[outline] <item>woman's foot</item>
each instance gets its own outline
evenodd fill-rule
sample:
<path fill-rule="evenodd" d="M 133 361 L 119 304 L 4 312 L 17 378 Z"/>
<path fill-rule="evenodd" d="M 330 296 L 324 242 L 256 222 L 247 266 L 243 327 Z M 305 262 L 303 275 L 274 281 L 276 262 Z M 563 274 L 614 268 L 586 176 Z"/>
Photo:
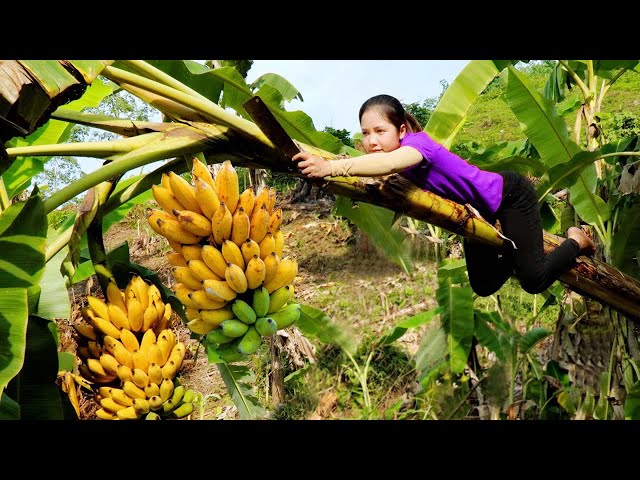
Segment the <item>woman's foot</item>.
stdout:
<path fill-rule="evenodd" d="M 587 235 L 581 228 L 575 227 L 570 227 L 567 231 L 567 237 L 577 242 L 579 246 L 581 255 L 593 255 L 596 249 L 595 244 Z"/>

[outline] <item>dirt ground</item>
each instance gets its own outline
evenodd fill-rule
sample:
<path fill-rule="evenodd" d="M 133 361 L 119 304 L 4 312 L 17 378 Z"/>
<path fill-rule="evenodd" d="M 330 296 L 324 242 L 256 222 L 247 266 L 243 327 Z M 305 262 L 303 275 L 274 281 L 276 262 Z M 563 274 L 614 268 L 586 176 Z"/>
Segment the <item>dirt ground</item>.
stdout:
<path fill-rule="evenodd" d="M 278 197 L 276 206 L 283 207 L 282 230 L 285 236 L 284 256 L 295 256 L 299 265 L 298 275 L 294 281 L 295 295 L 299 302 L 321 309 L 339 325 L 345 325 L 356 333 L 360 328 L 380 332 L 388 328 L 405 315 L 417 313 L 416 308 L 426 309 L 431 307 L 433 302 L 419 292 L 414 292 L 415 302 L 408 294 L 408 301 L 388 298 L 388 291 L 401 288 L 408 289 L 414 282 L 421 287 L 432 278 L 433 263 L 416 264 L 416 274 L 410 278 L 398 266 L 381 256 L 365 236 L 353 233 L 347 222 L 330 216 L 332 200 L 326 197 L 310 202 L 290 203 L 288 196 Z M 237 413 L 216 365 L 208 363 L 205 352 L 190 336 L 190 332 L 174 313 L 174 324 L 181 340 L 187 345 L 187 352 L 180 374 L 181 382 L 204 396 L 200 410 L 190 415 L 188 419 L 237 419 Z M 163 253 L 169 249 L 167 241 L 148 227 L 142 208 L 138 208 L 122 221 L 112 226 L 105 236 L 105 247 L 107 251 L 128 241 L 131 261 L 155 271 L 168 287 L 175 283 Z M 102 296 L 97 280 L 90 278 L 69 290 L 73 311 L 71 322 L 61 322 L 61 350 L 75 352 L 75 342 L 71 325 L 81 319 L 80 310 L 87 293 Z M 336 394 L 329 392 L 320 399 L 318 407 L 310 418 L 318 419 L 330 417 Z M 89 393 L 81 396 L 81 419 L 92 419 L 96 406 Z M 408 332 L 399 341 L 410 353 L 417 350 L 419 339 L 418 333 Z M 308 355 L 313 355 L 313 346 L 295 329 L 299 344 L 307 343 Z"/>

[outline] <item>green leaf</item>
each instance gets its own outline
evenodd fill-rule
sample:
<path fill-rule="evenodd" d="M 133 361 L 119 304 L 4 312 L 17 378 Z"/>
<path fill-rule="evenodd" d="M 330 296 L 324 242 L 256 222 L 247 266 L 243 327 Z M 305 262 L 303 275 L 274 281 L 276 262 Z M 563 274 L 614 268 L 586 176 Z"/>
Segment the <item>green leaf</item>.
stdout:
<path fill-rule="evenodd" d="M 510 65 L 502 74 L 502 79 L 505 92 L 505 100 L 520 123 L 521 128 L 539 154 L 541 162 L 549 168 L 561 163 L 567 162 L 582 149 L 570 139 L 564 119 L 558 115 L 553 102 L 542 96 L 525 76 Z"/>
<path fill-rule="evenodd" d="M 529 352 L 537 343 L 551 335 L 553 332 L 541 327 L 535 327 L 527 332 L 519 338 L 519 348 L 521 353 L 525 354 Z"/>
<path fill-rule="evenodd" d="M 314 336 L 323 343 L 336 345 L 349 353 L 354 354 L 356 350 L 356 343 L 353 337 L 344 328 L 340 328 L 332 322 L 330 318 L 320 310 L 306 305 L 301 305 L 300 319 L 294 325 L 308 337 Z"/>
<path fill-rule="evenodd" d="M 611 211 L 609 205 L 600 197 L 594 193 L 597 185 L 597 176 L 594 164 L 583 170 L 580 174 L 578 180 L 569 190 L 569 196 L 571 204 L 580 218 L 591 225 L 597 225 L 604 230 L 604 222 L 610 218 Z"/>
<path fill-rule="evenodd" d="M 602 153 L 598 151 L 580 151 L 568 161 L 556 165 L 549 169 L 546 176 L 546 180 L 542 181 L 536 188 L 539 202 L 549 193 L 554 190 L 572 186 L 578 181 L 583 170 L 590 165 L 592 165 Z"/>
<path fill-rule="evenodd" d="M 303 102 L 303 98 L 300 92 L 285 78 L 275 73 L 266 73 L 257 78 L 250 86 L 251 91 L 257 91 L 262 85 L 266 84 L 276 89 L 282 97 L 284 101 L 290 101 L 296 98 Z M 278 107 L 283 108 L 283 103 Z"/>
<path fill-rule="evenodd" d="M 474 334 L 479 344 L 494 352 L 500 361 L 505 361 L 505 356 L 498 338 L 498 336 L 494 330 L 490 325 L 496 323 L 497 317 L 500 315 L 496 312 L 491 312 L 474 310 L 474 319 L 475 321 Z"/>
<path fill-rule="evenodd" d="M 20 420 L 20 408 L 19 404 L 12 399 L 6 392 L 2 391 L 0 398 L 0 420 Z"/>
<path fill-rule="evenodd" d="M 0 293 L 0 340 L 0 386 L 0 393 L 19 372 L 23 366 L 26 343 L 26 336 L 28 317 L 27 294 L 26 288 L 1 288 Z"/>
<path fill-rule="evenodd" d="M 338 197 L 334 206 L 334 214 L 348 219 L 364 232 L 374 245 L 390 259 L 400 266 L 408 275 L 413 268 L 410 250 L 407 246 L 407 238 L 404 232 L 393 224 L 394 212 L 385 208 L 361 202 L 353 202 L 345 197 Z"/>
<path fill-rule="evenodd" d="M 635 278 L 640 280 L 640 204 L 636 203 L 630 207 L 621 210 L 617 222 L 617 230 L 613 236 L 611 246 L 611 265 L 619 269 L 623 272 Z"/>
<path fill-rule="evenodd" d="M 425 130 L 431 138 L 450 149 L 454 138 L 466 120 L 467 111 L 476 101 L 481 94 L 505 65 L 503 62 L 487 60 L 473 60 L 463 69 L 445 91 L 428 121 Z"/>
<path fill-rule="evenodd" d="M 47 219 L 45 215 L 41 195 L 35 190 L 31 197 L 25 202 L 17 202 L 11 205 L 0 214 L 0 288 L 20 287 L 28 290 L 30 311 L 35 311 L 40 290 L 39 284 L 45 268 L 45 249 L 47 226 Z"/>
<path fill-rule="evenodd" d="M 418 378 L 423 386 L 429 384 L 431 380 L 446 368 L 447 348 L 447 335 L 438 323 L 430 323 L 426 328 L 422 336 L 418 350 L 416 353 L 416 368 L 418 372 Z"/>
<path fill-rule="evenodd" d="M 437 307 L 428 311 L 420 313 L 398 322 L 390 333 L 382 337 L 379 345 L 385 345 L 390 344 L 404 335 L 409 328 L 415 328 L 427 324 L 437 315 L 441 313 L 442 309 L 441 307 Z"/>
<path fill-rule="evenodd" d="M 438 304 L 443 307 L 441 318 L 443 328 L 447 333 L 450 367 L 453 373 L 461 373 L 465 368 L 470 350 L 474 329 L 473 306 L 473 292 L 470 286 L 458 287 L 440 283 L 436 293 Z"/>
<path fill-rule="evenodd" d="M 55 383 L 58 370 L 58 357 L 57 344 L 49 328 L 49 321 L 30 315 L 27 329 L 25 358 L 23 367 L 18 376 L 14 378 L 8 388 L 11 392 L 14 388 L 18 393 L 17 398 L 21 408 L 21 420 L 28 420 L 65 419 L 62 400 L 59 390 Z"/>
<path fill-rule="evenodd" d="M 37 309 L 35 314 L 42 318 L 51 319 L 69 319 L 71 316 L 71 305 L 65 279 L 60 270 L 61 264 L 65 257 L 65 249 L 61 249 L 58 253 L 47 262 L 43 276 L 40 283 L 41 291 Z M 58 235 L 54 232 L 51 232 L 47 243 L 50 243 Z"/>
<path fill-rule="evenodd" d="M 73 372 L 76 366 L 77 359 L 76 355 L 70 352 L 66 352 L 58 352 L 58 359 L 59 371 L 64 371 Z"/>
<path fill-rule="evenodd" d="M 266 410 L 261 406 L 251 386 L 255 381 L 255 375 L 246 366 L 232 365 L 224 363 L 216 363 L 218 368 L 229 393 L 238 411 L 240 418 L 246 420 L 265 418 L 267 414 Z"/>
<path fill-rule="evenodd" d="M 628 392 L 627 392 L 624 404 L 624 416 L 625 420 L 640 420 L 640 382 L 636 382 L 635 384 L 630 387 Z"/>

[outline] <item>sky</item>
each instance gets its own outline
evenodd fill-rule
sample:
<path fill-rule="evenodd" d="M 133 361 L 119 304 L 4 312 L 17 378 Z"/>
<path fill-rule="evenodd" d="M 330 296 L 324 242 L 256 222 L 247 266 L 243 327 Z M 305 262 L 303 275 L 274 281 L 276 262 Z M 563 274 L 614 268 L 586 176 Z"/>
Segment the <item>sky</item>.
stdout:
<path fill-rule="evenodd" d="M 276 73 L 288 80 L 301 94 L 304 101 L 294 100 L 284 106 L 287 111 L 302 110 L 311 117 L 317 130 L 323 130 L 326 125 L 338 130 L 345 129 L 352 133 L 359 132 L 358 111 L 363 102 L 372 96 L 384 93 L 397 97 L 403 104 L 421 103 L 427 98 L 439 96 L 443 89 L 441 79 L 451 83 L 464 67 L 468 64 L 470 60 L 255 60 L 247 76 L 247 83 L 251 83 L 264 73 Z"/>

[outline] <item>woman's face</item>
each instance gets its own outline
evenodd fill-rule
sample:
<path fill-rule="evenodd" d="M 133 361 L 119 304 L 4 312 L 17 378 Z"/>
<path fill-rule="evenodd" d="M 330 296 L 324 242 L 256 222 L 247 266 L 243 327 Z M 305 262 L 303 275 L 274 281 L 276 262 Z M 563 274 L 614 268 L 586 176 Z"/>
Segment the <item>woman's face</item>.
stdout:
<path fill-rule="evenodd" d="M 406 132 L 406 128 L 403 123 L 399 130 L 383 116 L 382 116 L 379 109 L 373 108 L 364 112 L 361 118 L 361 130 L 363 138 L 363 145 L 367 153 L 384 152 L 390 152 L 400 147 L 400 141 L 404 136 Z"/>

